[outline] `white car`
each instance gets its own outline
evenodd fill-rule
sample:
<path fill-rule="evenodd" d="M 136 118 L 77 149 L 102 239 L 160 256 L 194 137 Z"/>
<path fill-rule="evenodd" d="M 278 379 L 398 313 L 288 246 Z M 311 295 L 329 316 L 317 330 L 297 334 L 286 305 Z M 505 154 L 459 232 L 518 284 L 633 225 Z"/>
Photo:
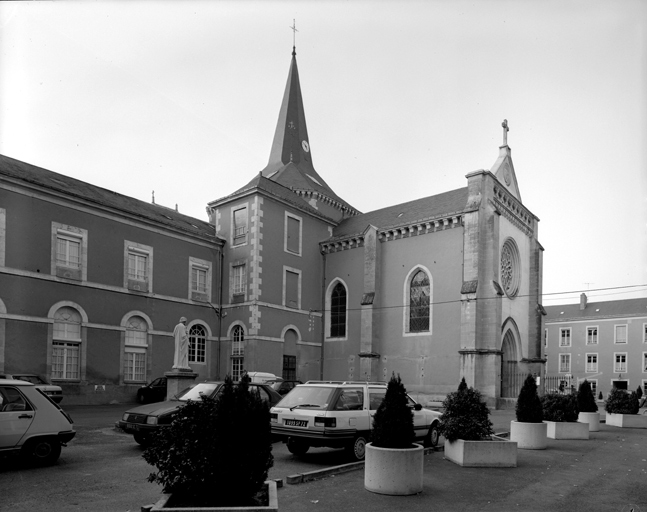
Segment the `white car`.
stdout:
<path fill-rule="evenodd" d="M 386 395 L 387 384 L 382 382 L 328 381 L 309 381 L 294 387 L 270 412 L 272 434 L 286 442 L 289 452 L 298 455 L 305 454 L 310 447 L 345 447 L 355 460 L 363 460 L 365 455 L 365 444 L 371 440 L 372 418 Z M 416 440 L 427 446 L 437 446 L 439 438 L 438 427 L 440 412 L 425 409 L 409 397 L 409 404 L 414 414 L 414 428 Z"/>
<path fill-rule="evenodd" d="M 0 379 L 0 454 L 18 452 L 30 459 L 37 464 L 52 464 L 60 457 L 61 448 L 75 436 L 72 418 L 64 411 L 39 388 L 30 382 L 14 379 Z"/>
<path fill-rule="evenodd" d="M 18 374 L 0 374 L 0 379 L 12 379 L 30 382 L 38 387 L 56 403 L 59 403 L 63 400 L 62 387 L 50 383 L 43 379 L 39 374 L 20 373 Z"/>

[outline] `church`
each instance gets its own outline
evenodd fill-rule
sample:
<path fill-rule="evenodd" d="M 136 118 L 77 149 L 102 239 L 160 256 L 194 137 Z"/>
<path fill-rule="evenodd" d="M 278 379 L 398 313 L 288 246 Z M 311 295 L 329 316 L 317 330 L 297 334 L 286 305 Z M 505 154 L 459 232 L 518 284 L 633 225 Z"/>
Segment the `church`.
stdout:
<path fill-rule="evenodd" d="M 466 187 L 361 214 L 334 191 L 316 169 L 307 128 L 295 49 L 267 165 L 242 188 L 208 204 L 207 211 L 218 236 L 225 240 L 223 269 L 228 278 L 223 283 L 227 336 L 231 341 L 230 370 L 235 376 L 245 369 L 271 371 L 286 378 L 385 381 L 394 373 L 400 374 L 410 392 L 430 396 L 442 396 L 455 389 L 463 376 L 495 405 L 497 398 L 516 398 L 517 389 L 512 382 L 521 372 L 543 375 L 542 332 L 542 247 L 538 240 L 538 218 L 523 205 L 507 138 L 507 120 L 503 124 L 503 143 L 491 169 L 467 173 Z"/>
<path fill-rule="evenodd" d="M 507 139 L 508 123 L 503 121 L 503 140 L 491 168 L 466 173 L 465 187 L 362 213 L 337 194 L 315 168 L 314 142 L 309 137 L 294 48 L 267 166 L 250 172 L 246 185 L 207 204 L 208 222 L 156 204 L 142 201 L 0 155 L 0 373 L 39 373 L 64 389 L 65 403 L 106 403 L 132 400 L 138 387 L 170 370 L 173 363 L 173 327 L 184 315 L 192 345 L 188 363 L 199 380 L 241 376 L 244 371 L 270 372 L 291 380 L 388 380 L 392 373 L 399 374 L 411 395 L 437 400 L 456 388 L 462 376 L 495 407 L 517 397 L 519 375 L 530 373 L 543 375 L 542 247 L 538 240 L 538 218 L 524 206 Z"/>

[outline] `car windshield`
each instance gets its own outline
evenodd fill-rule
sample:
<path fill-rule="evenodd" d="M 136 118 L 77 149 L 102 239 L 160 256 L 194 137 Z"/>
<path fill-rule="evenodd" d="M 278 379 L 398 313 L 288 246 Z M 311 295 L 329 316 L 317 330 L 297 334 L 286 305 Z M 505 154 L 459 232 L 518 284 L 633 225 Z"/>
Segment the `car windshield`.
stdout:
<path fill-rule="evenodd" d="M 14 378 L 18 380 L 26 381 L 32 383 L 36 385 L 43 385 L 47 384 L 43 379 L 38 376 L 34 375 L 16 375 Z"/>
<path fill-rule="evenodd" d="M 335 388 L 331 387 L 311 386 L 305 386 L 301 385 L 292 389 L 277 405 L 277 407 L 292 408 L 300 407 L 305 408 L 326 409 L 330 403 L 333 392 Z"/>
<path fill-rule="evenodd" d="M 200 400 L 201 395 L 211 396 L 221 385 L 220 383 L 200 383 L 186 390 L 182 393 L 177 396 L 176 399 L 182 401 L 195 400 L 193 401 Z"/>

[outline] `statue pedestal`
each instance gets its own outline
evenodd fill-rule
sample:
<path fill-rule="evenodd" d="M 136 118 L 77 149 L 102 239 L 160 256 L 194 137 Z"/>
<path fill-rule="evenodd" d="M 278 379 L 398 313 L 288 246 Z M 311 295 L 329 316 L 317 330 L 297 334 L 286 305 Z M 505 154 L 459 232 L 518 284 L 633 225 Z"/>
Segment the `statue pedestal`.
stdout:
<path fill-rule="evenodd" d="M 169 372 L 165 372 L 164 376 L 167 378 L 167 394 L 166 399 L 168 400 L 190 386 L 195 380 L 198 374 L 190 370 L 180 369 L 174 369 Z"/>

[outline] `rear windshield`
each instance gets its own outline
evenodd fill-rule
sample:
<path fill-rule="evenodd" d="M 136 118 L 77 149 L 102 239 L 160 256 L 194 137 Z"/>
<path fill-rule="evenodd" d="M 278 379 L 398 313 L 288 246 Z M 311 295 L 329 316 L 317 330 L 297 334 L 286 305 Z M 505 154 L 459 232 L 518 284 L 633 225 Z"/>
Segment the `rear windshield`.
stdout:
<path fill-rule="evenodd" d="M 219 383 L 200 383 L 184 391 L 183 393 L 178 395 L 176 399 L 183 401 L 193 400 L 194 401 L 200 400 L 200 396 L 203 395 L 211 396 L 214 392 L 221 384 Z"/>
<path fill-rule="evenodd" d="M 291 390 L 276 406 L 281 407 L 290 408 L 297 407 L 319 409 L 327 409 L 330 403 L 335 388 L 331 387 L 309 386 L 299 385 Z"/>

